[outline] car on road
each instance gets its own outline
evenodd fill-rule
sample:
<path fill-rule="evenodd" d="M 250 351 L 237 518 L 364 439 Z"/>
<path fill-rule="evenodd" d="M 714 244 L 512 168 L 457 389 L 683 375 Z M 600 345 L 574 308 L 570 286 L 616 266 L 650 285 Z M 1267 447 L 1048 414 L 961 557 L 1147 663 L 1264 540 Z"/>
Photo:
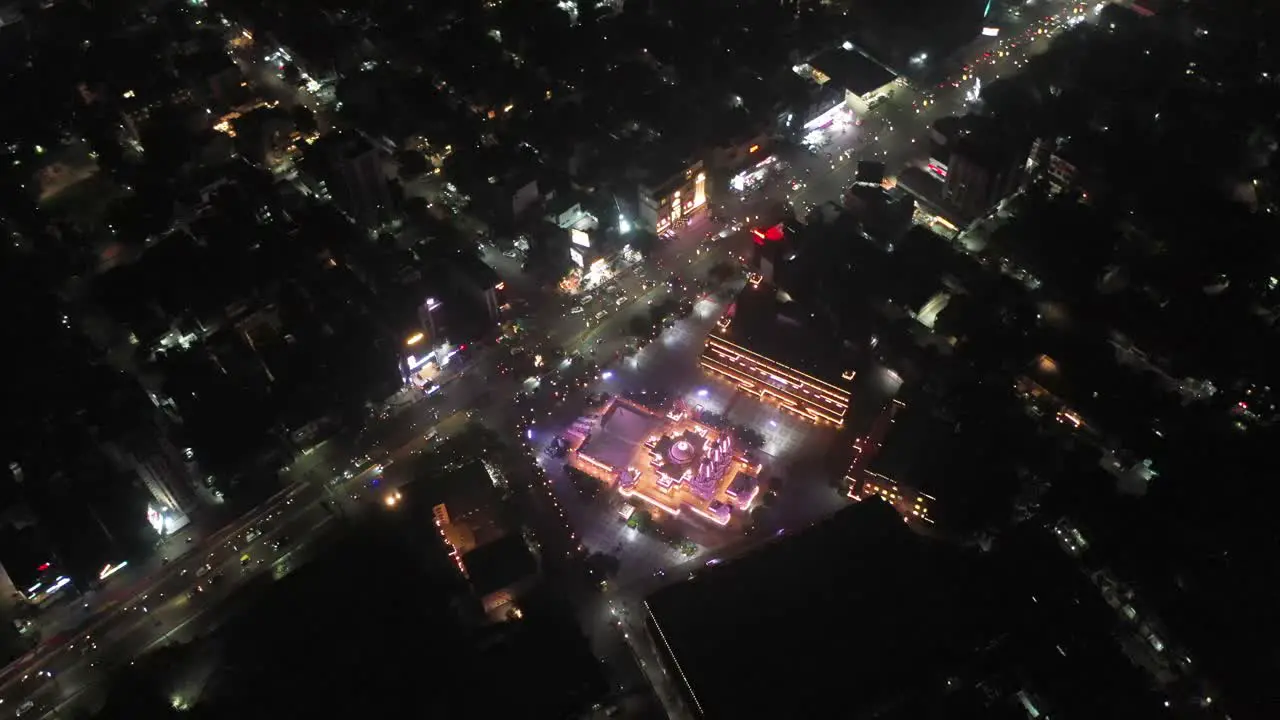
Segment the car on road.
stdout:
<path fill-rule="evenodd" d="M 598 321 L 605 317 L 607 315 L 607 311 L 601 310 L 594 317 L 595 320 Z"/>
<path fill-rule="evenodd" d="M 581 314 L 584 310 L 583 306 L 578 305 L 571 308 L 569 312 L 572 314 Z"/>
<path fill-rule="evenodd" d="M 281 536 L 275 539 L 271 544 L 271 549 L 276 552 L 278 552 L 283 548 L 287 547 L 290 542 L 290 538 L 287 536 Z"/>
<path fill-rule="evenodd" d="M 616 299 L 615 304 L 616 306 L 620 306 L 624 304 L 628 301 L 628 296 L 622 295 Z"/>
<path fill-rule="evenodd" d="M 590 303 L 594 298 L 591 294 L 581 296 L 579 301 L 580 305 L 584 306 Z"/>

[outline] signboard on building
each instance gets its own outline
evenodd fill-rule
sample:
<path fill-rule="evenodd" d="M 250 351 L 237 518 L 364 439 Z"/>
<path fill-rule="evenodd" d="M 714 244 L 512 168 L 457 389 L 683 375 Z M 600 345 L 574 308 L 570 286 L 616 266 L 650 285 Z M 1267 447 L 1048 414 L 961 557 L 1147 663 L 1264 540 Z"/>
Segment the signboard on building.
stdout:
<path fill-rule="evenodd" d="M 436 524 L 442 527 L 449 524 L 450 520 L 447 509 L 445 504 L 441 503 L 434 506 L 432 511 Z"/>
<path fill-rule="evenodd" d="M 585 259 L 582 253 L 575 248 L 570 248 L 570 256 L 574 263 L 580 268 L 584 267 L 585 263 Z"/>
<path fill-rule="evenodd" d="M 591 244 L 589 236 L 587 233 L 577 229 L 573 229 L 570 231 L 571 237 L 571 241 L 574 245 L 586 248 L 590 248 Z"/>

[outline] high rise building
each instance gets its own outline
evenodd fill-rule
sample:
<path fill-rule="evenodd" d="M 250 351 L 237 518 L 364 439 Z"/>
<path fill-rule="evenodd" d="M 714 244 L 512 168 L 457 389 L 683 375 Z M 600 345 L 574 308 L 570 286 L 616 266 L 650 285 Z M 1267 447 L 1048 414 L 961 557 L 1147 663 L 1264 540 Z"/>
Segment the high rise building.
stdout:
<path fill-rule="evenodd" d="M 381 154 L 373 145 L 362 137 L 349 133 L 326 135 L 316 142 L 308 152 L 305 161 L 308 170 L 317 182 L 319 195 L 330 198 L 360 227 L 367 230 L 375 228 L 391 207 L 389 183 L 383 170 Z"/>

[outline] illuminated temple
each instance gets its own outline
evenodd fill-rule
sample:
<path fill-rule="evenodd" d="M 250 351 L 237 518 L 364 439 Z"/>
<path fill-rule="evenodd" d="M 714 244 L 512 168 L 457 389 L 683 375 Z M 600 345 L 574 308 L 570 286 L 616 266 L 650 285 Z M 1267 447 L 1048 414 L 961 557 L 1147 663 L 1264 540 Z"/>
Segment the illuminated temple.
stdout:
<path fill-rule="evenodd" d="M 734 510 L 746 511 L 757 496 L 760 465 L 752 465 L 736 446 L 733 436 L 691 419 L 682 407 L 664 414 L 625 399 L 613 398 L 597 413 L 582 418 L 564 434 L 571 447 L 570 462 L 572 466 L 613 486 L 625 497 L 637 498 L 672 516 L 687 511 L 723 526 L 730 522 Z"/>

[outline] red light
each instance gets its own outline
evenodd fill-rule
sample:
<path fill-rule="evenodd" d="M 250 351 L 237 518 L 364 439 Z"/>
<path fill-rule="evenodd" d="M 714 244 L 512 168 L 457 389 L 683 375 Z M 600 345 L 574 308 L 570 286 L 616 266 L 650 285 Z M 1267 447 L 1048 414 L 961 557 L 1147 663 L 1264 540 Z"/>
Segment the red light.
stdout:
<path fill-rule="evenodd" d="M 41 572 L 48 570 L 51 566 L 50 562 L 46 562 L 38 566 L 37 570 Z"/>
<path fill-rule="evenodd" d="M 467 344 L 461 344 L 459 347 L 459 351 L 465 351 L 467 348 Z"/>
<path fill-rule="evenodd" d="M 778 224 L 765 230 L 755 229 L 751 231 L 754 238 L 754 242 L 758 245 L 764 245 L 766 240 L 772 242 L 777 242 L 783 240 L 785 236 L 782 224 Z"/>

